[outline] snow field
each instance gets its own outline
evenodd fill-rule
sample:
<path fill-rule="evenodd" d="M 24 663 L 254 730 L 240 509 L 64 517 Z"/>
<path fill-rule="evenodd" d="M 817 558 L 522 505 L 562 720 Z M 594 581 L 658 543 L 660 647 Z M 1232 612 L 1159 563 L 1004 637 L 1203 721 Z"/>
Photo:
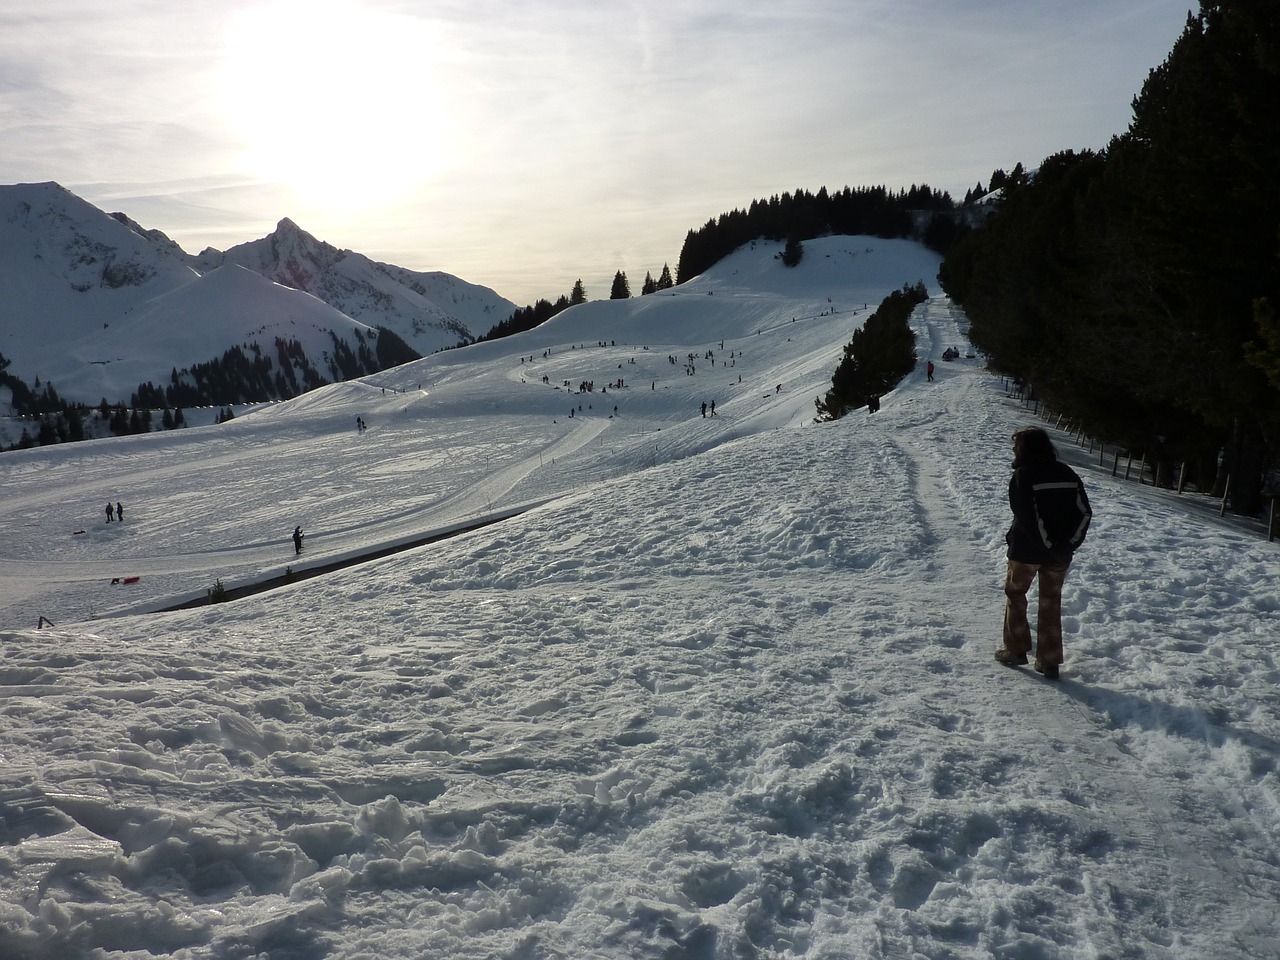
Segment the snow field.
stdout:
<path fill-rule="evenodd" d="M 302 497 L 311 481 L 331 489 L 360 465 L 419 483 L 408 462 L 436 446 L 415 523 L 491 497 L 496 505 L 559 495 L 502 524 L 244 600 L 187 611 L 0 632 L 0 926 L 15 957 L 499 957 L 866 958 L 1273 957 L 1280 939 L 1280 804 L 1277 795 L 1276 547 L 1093 471 L 1084 472 L 1098 519 L 1066 585 L 1067 662 L 1059 684 L 997 664 L 1010 434 L 1027 416 L 974 361 L 914 373 L 876 415 L 802 426 L 813 400 L 745 391 L 718 405 L 724 422 L 703 421 L 682 393 L 664 420 L 628 393 L 626 413 L 538 433 L 530 416 L 501 427 L 491 468 L 480 419 L 415 424 L 430 440 L 397 458 L 387 437 L 396 411 L 470 390 L 462 373 L 398 395 L 364 436 L 291 437 L 288 405 L 238 421 L 233 451 L 189 454 L 194 473 L 219 484 L 225 456 L 234 513 L 255 520 L 204 534 L 217 549 L 234 550 L 269 513 L 266 490 Z M 353 475 L 350 493 L 323 498 L 337 514 L 330 542 L 359 542 L 357 518 L 399 534 L 416 504 L 389 481 L 373 508 Z M 480 393 L 502 409 L 567 400 L 537 378 L 507 378 L 518 357 L 495 358 Z M 913 316 L 919 342 L 935 352 L 963 338 L 963 317 L 937 297 Z M 817 324 L 796 323 L 773 341 L 792 370 L 837 354 Z M 364 409 L 334 390 L 309 399 L 339 429 Z M 167 547 L 138 555 L 179 554 L 174 528 L 129 534 Z M 572 352 L 563 369 L 584 373 L 606 350 Z M 70 568 L 98 561 L 111 551 L 98 539 Z M 791 428 L 745 432 L 748 416 Z M 430 487 L 446 463 L 459 482 Z"/>

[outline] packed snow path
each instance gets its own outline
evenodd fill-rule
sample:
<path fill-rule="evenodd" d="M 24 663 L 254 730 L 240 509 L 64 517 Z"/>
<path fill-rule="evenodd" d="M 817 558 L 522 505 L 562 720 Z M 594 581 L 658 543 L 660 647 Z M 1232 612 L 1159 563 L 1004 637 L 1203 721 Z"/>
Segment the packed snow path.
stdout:
<path fill-rule="evenodd" d="M 914 373 L 876 415 L 745 436 L 694 455 L 607 477 L 495 527 L 257 597 L 180 613 L 110 619 L 57 630 L 0 633 L 4 843 L 0 848 L 0 927 L 14 957 L 473 957 L 1266 958 L 1280 950 L 1280 830 L 1276 548 L 1097 473 L 1086 473 L 1098 520 L 1066 586 L 1067 663 L 1060 683 L 996 665 L 1009 435 L 1027 416 L 974 361 Z M 918 343 L 961 343 L 959 319 L 944 299 L 917 310 Z M 640 442 L 696 445 L 672 426 Z"/>

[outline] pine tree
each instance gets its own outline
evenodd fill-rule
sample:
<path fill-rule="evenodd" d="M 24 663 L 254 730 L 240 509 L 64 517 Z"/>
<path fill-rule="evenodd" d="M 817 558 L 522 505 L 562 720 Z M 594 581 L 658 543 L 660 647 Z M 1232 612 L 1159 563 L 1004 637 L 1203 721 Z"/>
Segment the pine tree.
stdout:
<path fill-rule="evenodd" d="M 628 299 L 631 295 L 628 281 L 624 271 L 619 270 L 615 275 L 612 286 L 610 296 L 610 300 Z"/>
<path fill-rule="evenodd" d="M 656 291 L 657 287 L 656 282 L 652 277 L 651 273 L 646 271 L 645 279 L 642 286 L 641 295 L 647 295 Z"/>
<path fill-rule="evenodd" d="M 668 264 L 664 263 L 661 273 L 656 285 L 656 290 L 662 290 L 669 289 L 674 286 L 671 272 Z"/>
<path fill-rule="evenodd" d="M 1225 470 L 1232 473 L 1232 506 L 1248 515 L 1261 507 L 1262 462 L 1280 456 L 1274 437 L 1280 425 L 1280 395 L 1255 364 L 1248 362 L 1247 347 L 1260 333 L 1255 301 L 1280 294 L 1276 225 L 1280 220 L 1280 106 L 1273 92 L 1280 87 L 1280 7 L 1257 0 L 1204 0 L 1163 64 L 1152 72 L 1134 103 L 1134 119 L 1129 131 L 1111 146 L 1108 179 L 1112 235 L 1140 289 L 1119 274 L 1107 288 L 1114 295 L 1127 296 L 1126 317 L 1141 328 L 1146 344 L 1138 358 L 1153 395 L 1184 419 L 1202 423 L 1205 447 L 1225 446 Z"/>
<path fill-rule="evenodd" d="M 586 302 L 587 298 L 586 292 L 581 279 L 577 279 L 572 289 L 569 300 L 569 305 L 579 305 Z"/>

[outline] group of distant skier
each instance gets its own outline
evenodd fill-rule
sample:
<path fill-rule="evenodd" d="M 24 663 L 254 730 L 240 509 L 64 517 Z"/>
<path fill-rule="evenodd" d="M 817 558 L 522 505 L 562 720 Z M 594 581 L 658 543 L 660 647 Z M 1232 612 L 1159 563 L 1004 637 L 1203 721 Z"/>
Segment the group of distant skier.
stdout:
<path fill-rule="evenodd" d="M 1064 658 L 1061 618 L 1061 595 L 1067 572 L 1090 527 L 1092 512 L 1085 489 L 1077 473 L 1060 461 L 1047 431 L 1037 427 L 1025 427 L 1013 435 L 1013 471 L 1007 495 L 1013 521 L 1006 535 L 1007 551 L 1004 592 L 1006 598 L 1000 646 L 995 653 L 996 661 L 1011 668 L 1026 665 L 1034 655 L 1034 669 L 1048 679 L 1057 679 Z M 1034 636 L 1027 615 L 1027 593 L 1038 580 L 1037 627 Z M 106 522 L 123 522 L 123 502 L 106 502 Z M 301 554 L 305 535 L 300 525 L 296 525 L 291 536 L 296 556 Z M 717 417 L 715 400 L 701 403 L 702 417 Z M 878 412 L 881 398 L 873 394 L 866 399 L 870 413 Z M 594 383 L 590 380 L 581 382 L 578 393 L 593 391 Z M 927 381 L 933 382 L 934 364 L 929 360 L 926 369 Z M 356 418 L 359 433 L 367 429 L 362 417 Z M 775 394 L 781 393 L 782 383 L 775 386 Z M 688 370 L 692 373 L 692 353 Z"/>
<path fill-rule="evenodd" d="M 114 503 L 108 501 L 105 506 L 106 522 L 123 522 L 124 509 L 122 503 L 118 501 Z M 303 542 L 305 535 L 300 525 L 296 525 L 292 534 L 292 538 L 296 555 L 301 553 Z M 363 421 L 358 418 L 359 425 L 361 430 L 365 429 Z"/>

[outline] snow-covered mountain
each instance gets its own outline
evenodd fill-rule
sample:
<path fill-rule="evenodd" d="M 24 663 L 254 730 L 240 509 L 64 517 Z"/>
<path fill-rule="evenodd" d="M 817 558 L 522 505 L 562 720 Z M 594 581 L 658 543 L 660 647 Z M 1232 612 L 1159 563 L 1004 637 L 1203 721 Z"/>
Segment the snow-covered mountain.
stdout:
<path fill-rule="evenodd" d="M 515 305 L 488 288 L 466 282 L 443 272 L 417 272 L 372 260 L 360 254 L 322 242 L 285 217 L 271 235 L 219 252 L 208 248 L 194 260 L 201 271 L 227 263 L 236 263 L 280 284 L 307 292 L 363 323 L 390 328 L 423 356 L 485 333 L 497 323 L 509 317 Z"/>
<path fill-rule="evenodd" d="M 354 354 L 376 355 L 376 327 L 386 327 L 424 356 L 482 332 L 511 313 L 515 305 L 492 291 L 443 274 L 410 272 L 323 244 L 285 219 L 271 236 L 221 252 L 209 249 L 194 257 L 160 231 L 146 229 L 122 213 L 105 213 L 54 182 L 0 186 L 0 352 L 9 363 L 7 374 L 27 383 L 52 383 L 63 400 L 127 402 L 140 383 L 170 384 L 172 373 L 216 360 L 231 348 L 246 347 L 272 359 L 280 353 L 279 339 L 295 344 L 305 355 L 294 359 L 300 367 L 314 367 L 326 379 L 339 379 L 332 356 L 339 341 Z"/>

